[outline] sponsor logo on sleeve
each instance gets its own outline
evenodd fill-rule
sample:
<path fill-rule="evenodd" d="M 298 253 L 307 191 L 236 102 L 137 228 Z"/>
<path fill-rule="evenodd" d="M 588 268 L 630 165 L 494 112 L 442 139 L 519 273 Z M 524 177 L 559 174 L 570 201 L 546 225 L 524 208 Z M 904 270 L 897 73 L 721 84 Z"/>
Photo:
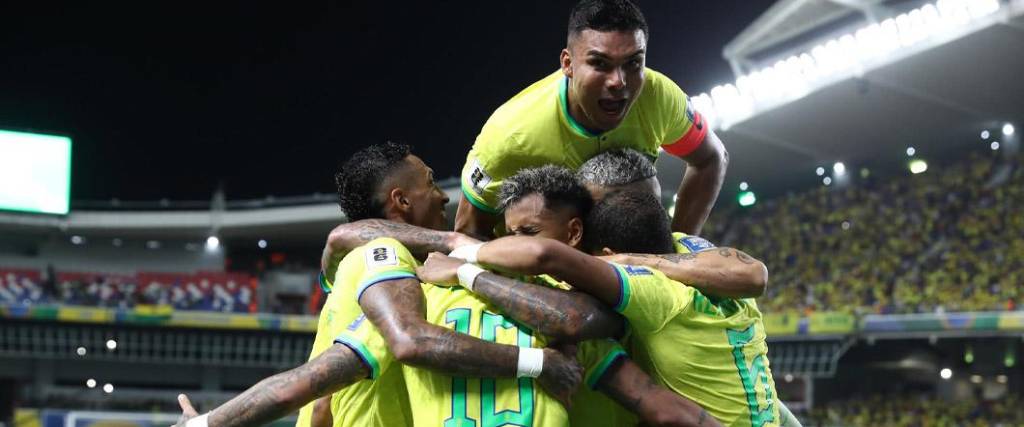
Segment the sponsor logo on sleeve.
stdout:
<path fill-rule="evenodd" d="M 492 179 L 480 164 L 478 160 L 474 159 L 470 174 L 470 182 L 472 186 L 478 193 L 483 191 L 492 180 Z"/>
<path fill-rule="evenodd" d="M 347 328 L 348 331 L 352 332 L 356 331 L 366 318 L 365 314 L 361 314 L 349 324 Z"/>
<path fill-rule="evenodd" d="M 382 246 L 373 248 L 366 253 L 366 266 L 371 267 L 393 265 L 398 265 L 397 255 L 393 247 Z"/>
<path fill-rule="evenodd" d="M 687 118 L 695 127 L 698 131 L 702 130 L 704 125 L 703 120 L 701 120 L 701 115 L 697 114 L 693 107 L 692 101 L 688 96 L 686 99 L 686 109 L 685 113 Z"/>

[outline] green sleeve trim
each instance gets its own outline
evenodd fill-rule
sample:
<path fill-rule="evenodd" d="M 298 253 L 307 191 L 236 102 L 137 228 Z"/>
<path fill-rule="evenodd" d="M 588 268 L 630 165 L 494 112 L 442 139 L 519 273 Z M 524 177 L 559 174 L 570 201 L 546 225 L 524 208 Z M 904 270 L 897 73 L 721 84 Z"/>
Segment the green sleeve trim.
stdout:
<path fill-rule="evenodd" d="M 460 179 L 460 187 L 463 193 L 466 198 L 473 206 L 482 211 L 491 214 L 499 214 L 500 211 L 487 205 L 484 201 L 472 192 L 471 190 L 467 189 L 465 183 L 461 183 Z"/>
<path fill-rule="evenodd" d="M 624 312 L 629 302 L 631 295 L 631 291 L 630 286 L 625 274 L 621 271 L 621 267 L 613 264 L 612 266 L 614 269 L 619 279 L 620 285 L 619 300 L 614 309 L 616 311 L 620 313 Z"/>
<path fill-rule="evenodd" d="M 343 333 L 336 338 L 334 342 L 337 344 L 341 344 L 346 346 L 353 350 L 363 361 L 370 369 L 369 379 L 374 380 L 378 378 L 380 373 L 380 368 L 379 363 L 369 350 L 355 337 Z"/>
<path fill-rule="evenodd" d="M 621 357 L 627 357 L 626 352 L 620 348 L 616 348 L 607 354 L 602 360 L 587 376 L 585 380 L 588 387 L 592 390 L 596 388 L 601 379 L 607 372 L 611 365 Z"/>
<path fill-rule="evenodd" d="M 331 293 L 333 288 L 333 284 L 328 280 L 323 270 L 320 270 L 318 277 L 318 282 L 323 292 L 327 294 Z"/>

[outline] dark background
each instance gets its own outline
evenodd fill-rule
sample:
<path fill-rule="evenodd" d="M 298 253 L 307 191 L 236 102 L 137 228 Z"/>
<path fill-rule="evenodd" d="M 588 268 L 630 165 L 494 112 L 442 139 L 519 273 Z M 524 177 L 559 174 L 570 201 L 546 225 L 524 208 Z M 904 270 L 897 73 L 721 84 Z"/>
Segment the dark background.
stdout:
<path fill-rule="evenodd" d="M 292 3 L 287 4 L 148 2 L 8 2 L 0 7 L 0 128 L 60 133 L 73 137 L 72 200 L 207 199 L 220 182 L 230 199 L 332 192 L 332 173 L 343 159 L 357 148 L 388 139 L 411 144 L 440 177 L 456 176 L 477 132 L 493 110 L 518 91 L 556 69 L 559 50 L 564 46 L 570 1 L 454 2 Z M 762 0 L 669 1 L 640 1 L 651 28 L 648 65 L 672 77 L 687 93 L 696 94 L 734 79 L 721 55 L 722 47 L 774 2 Z"/>

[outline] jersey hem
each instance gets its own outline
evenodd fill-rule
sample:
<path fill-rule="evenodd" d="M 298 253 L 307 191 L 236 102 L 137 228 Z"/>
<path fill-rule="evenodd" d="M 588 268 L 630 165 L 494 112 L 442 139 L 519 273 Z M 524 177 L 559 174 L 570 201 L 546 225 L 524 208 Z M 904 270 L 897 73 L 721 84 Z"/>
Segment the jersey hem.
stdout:
<path fill-rule="evenodd" d="M 413 272 L 406 270 L 397 270 L 395 271 L 388 271 L 374 276 L 360 283 L 357 289 L 356 300 L 358 302 L 365 291 L 374 285 L 386 281 L 410 278 L 415 279 L 417 278 Z"/>
<path fill-rule="evenodd" d="M 592 390 L 596 388 L 601 379 L 605 375 L 612 364 L 621 358 L 627 356 L 625 351 L 621 349 L 616 349 L 607 354 L 604 358 L 593 370 L 591 374 L 587 376 L 586 381 L 587 386 Z"/>
<path fill-rule="evenodd" d="M 356 338 L 343 333 L 334 340 L 334 343 L 344 345 L 349 348 L 359 356 L 362 360 L 370 369 L 369 379 L 374 380 L 378 378 L 380 373 L 380 368 L 379 363 L 369 350 Z"/>
<path fill-rule="evenodd" d="M 631 292 L 628 281 L 625 279 L 625 275 L 620 271 L 620 267 L 613 264 L 612 266 L 615 271 L 620 283 L 619 296 L 619 302 L 615 305 L 614 310 L 622 314 L 627 307 Z"/>
<path fill-rule="evenodd" d="M 499 214 L 500 211 L 489 206 L 483 201 L 479 197 L 467 190 L 464 183 L 460 183 L 460 188 L 463 194 L 470 203 L 472 205 L 478 209 L 487 213 L 494 214 Z"/>

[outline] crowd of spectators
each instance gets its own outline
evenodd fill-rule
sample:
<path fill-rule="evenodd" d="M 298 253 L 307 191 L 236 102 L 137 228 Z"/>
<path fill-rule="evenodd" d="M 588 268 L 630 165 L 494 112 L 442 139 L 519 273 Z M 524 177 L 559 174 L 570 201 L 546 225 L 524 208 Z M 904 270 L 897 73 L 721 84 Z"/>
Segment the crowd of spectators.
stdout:
<path fill-rule="evenodd" d="M 1019 426 L 1024 425 L 1024 406 L 1018 396 L 1010 394 L 999 399 L 989 401 L 974 399 L 943 400 L 935 397 L 902 395 L 888 396 L 879 395 L 831 402 L 815 409 L 804 420 L 804 425 L 845 427 L 864 426 L 913 427 L 982 427 Z"/>
<path fill-rule="evenodd" d="M 233 273 L 203 272 L 193 274 L 175 273 L 139 273 L 134 275 L 73 272 L 54 273 L 52 269 L 41 271 L 24 269 L 0 269 L 0 304 L 17 305 L 46 304 L 57 304 L 111 308 L 130 309 L 140 305 L 164 305 L 183 310 L 198 310 L 247 313 L 255 311 L 254 283 L 248 275 Z"/>
<path fill-rule="evenodd" d="M 711 217 L 704 234 L 721 244 L 740 248 L 765 261 L 770 271 L 769 291 L 758 301 L 765 312 L 794 311 L 835 311 L 890 314 L 894 313 L 1015 310 L 1024 303 L 1024 292 L 1018 291 L 1024 275 L 1024 197 L 1024 168 L 990 156 L 975 154 L 952 165 L 931 168 L 924 174 L 893 177 L 859 177 L 847 186 L 822 187 L 773 199 L 748 208 L 721 209 Z"/>

